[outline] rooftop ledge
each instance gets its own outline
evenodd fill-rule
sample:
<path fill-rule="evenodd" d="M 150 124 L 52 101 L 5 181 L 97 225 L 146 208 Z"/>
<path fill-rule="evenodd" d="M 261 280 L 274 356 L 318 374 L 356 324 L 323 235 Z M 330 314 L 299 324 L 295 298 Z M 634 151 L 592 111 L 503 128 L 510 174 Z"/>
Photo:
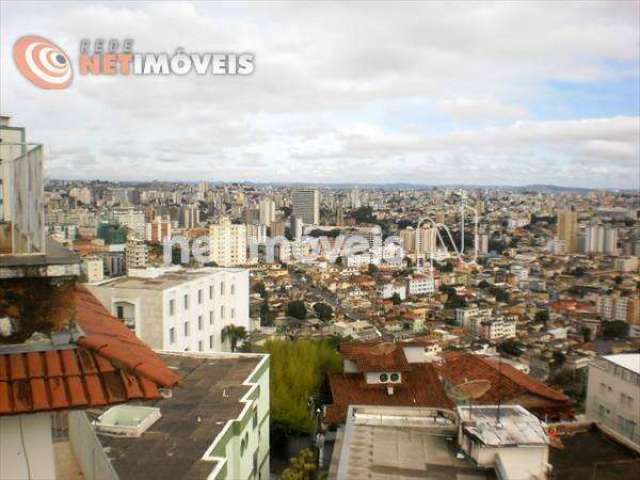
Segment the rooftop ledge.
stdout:
<path fill-rule="evenodd" d="M 0 254 L 0 279 L 43 277 L 58 277 L 79 276 L 81 260 L 79 256 L 59 244 L 53 240 L 47 238 L 46 245 L 46 253 L 20 254 Z"/>

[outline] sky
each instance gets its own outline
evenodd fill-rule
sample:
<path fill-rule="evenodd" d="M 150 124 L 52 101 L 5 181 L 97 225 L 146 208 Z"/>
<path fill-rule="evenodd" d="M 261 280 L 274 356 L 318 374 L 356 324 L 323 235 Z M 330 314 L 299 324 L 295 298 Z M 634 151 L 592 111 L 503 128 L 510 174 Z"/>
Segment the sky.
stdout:
<path fill-rule="evenodd" d="M 390 183 L 494 185 L 548 184 L 595 188 L 640 188 L 640 1 L 428 2 L 209 3 L 33 2 L 3 0 L 0 5 L 0 111 L 13 115 L 12 124 L 27 127 L 29 140 L 45 144 L 49 178 L 131 180 L 296 182 L 311 183 Z M 180 46 L 188 52 L 249 52 L 255 55 L 255 72 L 248 76 L 80 76 L 76 69 L 72 86 L 63 90 L 38 90 L 19 73 L 10 54 L 14 41 L 26 34 L 43 35 L 64 49 L 75 63 L 81 38 L 133 38 L 136 52 L 173 52 Z"/>

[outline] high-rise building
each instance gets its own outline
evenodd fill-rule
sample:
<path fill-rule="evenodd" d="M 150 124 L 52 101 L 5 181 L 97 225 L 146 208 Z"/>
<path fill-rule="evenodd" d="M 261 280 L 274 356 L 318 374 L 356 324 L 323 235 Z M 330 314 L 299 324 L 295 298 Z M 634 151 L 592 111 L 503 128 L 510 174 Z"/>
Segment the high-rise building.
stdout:
<path fill-rule="evenodd" d="M 272 199 L 268 198 L 260 199 L 259 206 L 259 220 L 260 224 L 266 225 L 268 228 L 275 220 L 275 209 L 276 211 L 275 203 Z"/>
<path fill-rule="evenodd" d="M 245 264 L 247 259 L 246 254 L 246 229 L 245 225 L 240 225 L 232 224 L 228 217 L 222 217 L 218 224 L 210 225 L 210 259 L 218 265 L 227 267 Z"/>
<path fill-rule="evenodd" d="M 584 253 L 593 254 L 604 254 L 613 256 L 618 255 L 618 232 L 616 228 L 609 227 L 599 224 L 594 224 L 587 227 L 585 234 L 586 239 L 585 244 Z"/>
<path fill-rule="evenodd" d="M 190 205 L 181 208 L 179 221 L 180 225 L 184 228 L 197 228 L 200 222 L 199 209 L 197 205 Z"/>
<path fill-rule="evenodd" d="M 301 219 L 305 224 L 318 225 L 320 222 L 320 195 L 318 190 L 314 189 L 297 189 L 292 193 L 293 213 L 296 217 Z"/>
<path fill-rule="evenodd" d="M 428 255 L 432 253 L 435 253 L 437 244 L 437 229 L 430 227 L 421 226 L 421 228 L 416 231 L 416 253 Z"/>
<path fill-rule="evenodd" d="M 146 241 L 159 243 L 164 241 L 166 239 L 170 239 L 172 235 L 172 225 L 170 219 L 161 217 L 157 217 L 151 222 L 146 224 L 146 235 L 145 237 Z"/>
<path fill-rule="evenodd" d="M 125 258 L 127 271 L 134 269 L 146 268 L 149 261 L 149 250 L 147 246 L 144 242 L 134 239 L 129 239 L 125 248 Z"/>
<path fill-rule="evenodd" d="M 557 211 L 557 235 L 559 239 L 564 242 L 567 253 L 577 253 L 577 212 L 573 207 L 570 209 L 565 209 Z"/>

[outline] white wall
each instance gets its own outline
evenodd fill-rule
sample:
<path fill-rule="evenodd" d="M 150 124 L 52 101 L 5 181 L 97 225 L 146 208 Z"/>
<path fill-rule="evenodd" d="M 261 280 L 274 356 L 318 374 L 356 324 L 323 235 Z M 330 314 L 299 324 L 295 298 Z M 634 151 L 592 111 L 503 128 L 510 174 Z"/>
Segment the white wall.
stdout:
<path fill-rule="evenodd" d="M 53 447 L 51 431 L 51 418 L 49 413 L 32 414 L 0 417 L 0 479 L 7 480 L 20 479 L 41 480 L 50 480 L 55 478 L 55 469 Z"/>

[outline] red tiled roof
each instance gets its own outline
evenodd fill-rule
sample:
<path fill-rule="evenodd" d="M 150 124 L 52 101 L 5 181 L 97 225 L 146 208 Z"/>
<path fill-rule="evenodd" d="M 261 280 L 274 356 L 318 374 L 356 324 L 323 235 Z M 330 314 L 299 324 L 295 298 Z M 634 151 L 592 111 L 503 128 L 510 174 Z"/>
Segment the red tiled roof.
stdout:
<path fill-rule="evenodd" d="M 340 345 L 340 352 L 346 358 L 356 363 L 360 372 L 365 372 L 388 371 L 392 370 L 399 371 L 406 371 L 410 369 L 410 365 L 407 361 L 402 348 L 400 345 L 391 343 L 381 343 L 344 343 Z"/>
<path fill-rule="evenodd" d="M 329 380 L 334 404 L 327 406 L 325 419 L 327 423 L 334 424 L 344 422 L 349 405 L 402 406 L 410 406 L 444 408 L 453 408 L 453 403 L 447 396 L 435 369 L 430 363 L 410 364 L 411 369 L 402 373 L 401 378 L 401 383 L 391 384 L 395 390 L 391 396 L 387 391 L 387 384 L 367 384 L 362 373 L 337 374 L 329 374 Z"/>
<path fill-rule="evenodd" d="M 534 395 L 545 401 L 558 404 L 558 406 L 570 406 L 571 402 L 569 398 L 561 392 L 551 388 L 510 365 L 467 353 L 451 352 L 444 355 L 444 363 L 439 370 L 442 377 L 452 384 L 457 384 L 473 380 L 486 380 L 490 382 L 492 387 L 484 396 L 477 400 L 481 403 L 495 403 L 499 400 L 506 401 L 524 395 Z M 502 378 L 498 378 L 502 372 Z"/>
<path fill-rule="evenodd" d="M 82 286 L 75 291 L 73 300 L 76 308 L 76 321 L 86 335 L 78 339 L 77 344 L 61 349 L 42 351 L 15 352 L 0 354 L 0 415 L 14 414 L 65 409 L 95 407 L 120 403 L 136 399 L 155 399 L 160 397 L 158 387 L 173 387 L 179 382 L 179 376 L 163 364 L 159 357 L 142 342 L 120 321 L 112 317 L 100 303 Z"/>

